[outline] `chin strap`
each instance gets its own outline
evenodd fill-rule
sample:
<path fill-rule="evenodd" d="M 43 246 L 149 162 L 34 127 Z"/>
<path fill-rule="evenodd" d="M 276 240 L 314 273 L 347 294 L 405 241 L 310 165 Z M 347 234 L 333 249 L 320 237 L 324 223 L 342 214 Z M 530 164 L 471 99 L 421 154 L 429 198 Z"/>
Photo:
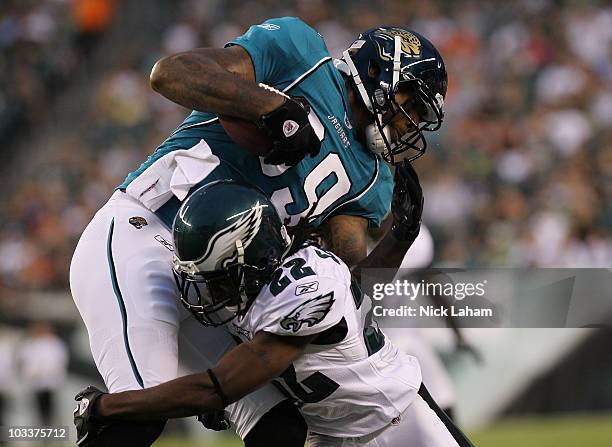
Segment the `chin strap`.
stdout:
<path fill-rule="evenodd" d="M 347 63 L 342 59 L 333 59 L 333 63 L 336 69 L 346 76 L 351 76 L 351 72 L 349 67 Z"/>
<path fill-rule="evenodd" d="M 373 113 L 373 109 L 372 104 L 361 79 L 349 53 L 349 49 L 343 52 L 343 56 L 342 60 L 347 64 L 350 71 L 350 74 L 357 89 L 365 105 L 369 111 Z"/>
<path fill-rule="evenodd" d="M 235 243 L 236 247 L 237 255 L 237 262 L 240 264 L 244 264 L 244 253 L 245 253 L 243 245 L 241 239 L 237 239 Z"/>
<path fill-rule="evenodd" d="M 245 292 L 245 278 L 244 269 L 241 268 L 239 289 L 240 291 L 240 297 L 243 304 L 245 304 L 248 302 L 248 298 Z M 241 239 L 237 239 L 235 243 L 236 247 L 237 255 L 237 263 L 243 265 L 245 264 L 244 259 L 245 251 Z M 236 306 L 228 306 L 228 310 L 234 307 Z M 239 309 L 234 309 L 235 312 Z"/>

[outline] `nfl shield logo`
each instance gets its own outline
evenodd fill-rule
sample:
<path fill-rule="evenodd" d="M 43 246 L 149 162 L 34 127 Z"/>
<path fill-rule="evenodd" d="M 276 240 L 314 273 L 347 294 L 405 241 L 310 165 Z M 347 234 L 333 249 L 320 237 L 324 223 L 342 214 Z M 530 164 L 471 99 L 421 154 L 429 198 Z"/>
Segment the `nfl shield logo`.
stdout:
<path fill-rule="evenodd" d="M 291 120 L 286 120 L 283 125 L 283 132 L 285 136 L 285 137 L 289 137 L 293 135 L 298 131 L 299 127 L 299 126 L 295 121 Z"/>

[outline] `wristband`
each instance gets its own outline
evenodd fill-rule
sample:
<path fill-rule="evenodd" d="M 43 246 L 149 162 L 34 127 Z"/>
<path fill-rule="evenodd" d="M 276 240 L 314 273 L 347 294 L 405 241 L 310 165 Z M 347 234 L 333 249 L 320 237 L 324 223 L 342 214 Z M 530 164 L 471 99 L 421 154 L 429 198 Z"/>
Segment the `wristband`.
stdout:
<path fill-rule="evenodd" d="M 215 391 L 218 396 L 221 400 L 222 402 L 223 408 L 227 407 L 230 403 L 229 399 L 227 397 L 223 391 L 219 382 L 216 376 L 212 370 L 213 369 L 207 369 L 206 371 L 213 385 Z"/>

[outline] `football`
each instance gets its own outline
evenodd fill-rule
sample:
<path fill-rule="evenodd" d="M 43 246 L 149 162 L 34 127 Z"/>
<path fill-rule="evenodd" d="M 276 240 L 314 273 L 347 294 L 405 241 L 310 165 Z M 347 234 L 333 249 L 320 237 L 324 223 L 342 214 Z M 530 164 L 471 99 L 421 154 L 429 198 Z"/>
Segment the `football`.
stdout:
<path fill-rule="evenodd" d="M 273 142 L 271 138 L 262 130 L 257 127 L 255 123 L 244 119 L 226 116 L 219 116 L 219 121 L 226 132 L 234 142 L 256 155 L 261 156 L 265 155 L 271 147 Z"/>

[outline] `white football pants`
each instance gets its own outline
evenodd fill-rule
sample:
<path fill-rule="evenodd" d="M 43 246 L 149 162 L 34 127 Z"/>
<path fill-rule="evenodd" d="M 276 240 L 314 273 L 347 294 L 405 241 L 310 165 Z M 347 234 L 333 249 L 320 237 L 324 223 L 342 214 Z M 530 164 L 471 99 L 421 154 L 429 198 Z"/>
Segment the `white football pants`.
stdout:
<path fill-rule="evenodd" d="M 461 436 L 454 435 L 430 406 L 421 396 L 417 395 L 413 402 L 402 414 L 400 420 L 387 426 L 372 434 L 354 438 L 339 438 L 313 433 L 309 433 L 308 439 L 309 447 L 465 447 L 472 445 L 464 441 L 456 438 Z"/>
<path fill-rule="evenodd" d="M 394 344 L 403 352 L 417 358 L 421 369 L 422 379 L 428 390 L 440 407 L 444 409 L 450 408 L 455 405 L 455 398 L 453 386 L 450 376 L 440 358 L 433 347 L 425 337 L 421 328 L 383 328 L 384 332 Z"/>
<path fill-rule="evenodd" d="M 70 269 L 70 285 L 73 298 L 87 328 L 94 361 L 109 391 L 114 392 L 150 387 L 183 375 L 200 372 L 214 365 L 223 354 L 236 345 L 225 328 L 204 327 L 178 303 L 177 290 L 171 269 L 173 250 L 171 233 L 152 212 L 123 192 L 117 191 L 98 212 L 82 234 L 73 257 Z M 236 431 L 243 438 L 265 413 L 285 398 L 271 385 L 267 385 L 227 408 Z"/>

